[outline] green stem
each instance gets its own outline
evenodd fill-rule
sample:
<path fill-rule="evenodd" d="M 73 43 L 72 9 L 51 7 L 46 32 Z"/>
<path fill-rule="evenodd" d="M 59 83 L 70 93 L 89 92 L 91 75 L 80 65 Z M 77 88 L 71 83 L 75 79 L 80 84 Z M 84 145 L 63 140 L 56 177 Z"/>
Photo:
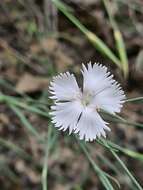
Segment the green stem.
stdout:
<path fill-rule="evenodd" d="M 47 141 L 45 145 L 45 146 L 44 150 L 45 148 L 45 154 L 43 167 L 42 174 L 42 188 L 43 190 L 47 190 L 48 183 L 47 182 L 48 168 L 48 163 L 49 149 L 49 142 L 51 138 L 51 131 L 52 133 L 51 129 L 52 129 L 50 126 L 48 133 Z"/>

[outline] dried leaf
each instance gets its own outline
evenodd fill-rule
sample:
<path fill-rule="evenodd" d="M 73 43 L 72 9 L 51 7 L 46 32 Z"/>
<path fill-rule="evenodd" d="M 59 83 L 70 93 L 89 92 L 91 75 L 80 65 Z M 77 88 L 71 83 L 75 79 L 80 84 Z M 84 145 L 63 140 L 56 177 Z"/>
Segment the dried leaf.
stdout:
<path fill-rule="evenodd" d="M 32 92 L 38 91 L 48 87 L 48 83 L 49 83 L 47 78 L 40 77 L 36 76 L 26 73 L 20 78 L 20 79 L 16 85 L 16 90 L 21 93 Z"/>
<path fill-rule="evenodd" d="M 9 123 L 9 119 L 6 114 L 2 113 L 0 113 L 0 123 L 8 125 Z"/>

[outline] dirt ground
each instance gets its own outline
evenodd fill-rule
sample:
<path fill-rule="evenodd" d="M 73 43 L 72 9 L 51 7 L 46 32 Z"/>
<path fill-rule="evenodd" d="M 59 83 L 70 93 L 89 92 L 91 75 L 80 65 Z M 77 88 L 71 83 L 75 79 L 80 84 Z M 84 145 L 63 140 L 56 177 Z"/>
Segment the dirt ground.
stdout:
<path fill-rule="evenodd" d="M 110 60 L 96 49 L 88 40 L 60 11 L 54 10 L 55 16 L 50 20 L 54 27 L 51 27 L 52 35 L 49 31 L 45 18 L 44 1 L 35 0 L 18 0 L 3 0 L 0 4 L 0 93 L 16 98 L 22 98 L 23 99 L 27 96 L 35 100 L 34 107 L 37 99 L 47 102 L 47 106 L 43 105 L 39 105 L 44 110 L 49 109 L 48 101 L 48 84 L 52 77 L 58 73 L 68 70 L 74 72 L 80 81 L 81 79 L 80 72 L 81 64 L 89 61 L 102 63 L 108 67 L 122 85 L 128 98 L 137 97 L 141 97 L 143 93 L 143 3 L 141 0 L 135 1 L 128 0 L 129 4 L 123 1 L 115 0 L 112 1 L 112 9 L 123 37 L 126 47 L 129 63 L 129 77 L 125 80 L 119 68 Z M 42 190 L 41 176 L 44 158 L 43 144 L 39 143 L 24 125 L 23 121 L 16 114 L 10 106 L 0 100 L 0 190 Z M 48 175 L 47 177 L 48 189 L 53 190 L 103 190 L 104 188 L 89 163 L 80 149 L 77 142 L 74 137 L 58 131 L 56 131 L 57 135 L 55 143 L 50 152 L 48 159 Z M 63 1 L 71 7 L 74 14 L 89 30 L 93 32 L 99 37 L 117 54 L 113 36 L 113 31 L 102 1 L 98 0 L 69 0 Z M 110 123 L 112 131 L 107 138 L 119 145 L 143 154 L 143 130 L 142 128 L 120 123 Z M 114 166 L 118 166 L 118 164 L 108 151 L 94 141 L 90 148 L 91 155 L 103 170 L 117 178 L 120 182 L 122 190 L 127 190 L 132 189 L 132 184 L 121 168 L 117 173 L 112 169 L 101 158 L 106 157 L 112 162 Z M 50 120 L 37 114 L 21 109 L 24 115 L 41 136 L 46 137 L 50 124 Z M 126 103 L 122 111 L 121 116 L 132 122 L 143 123 L 143 107 L 142 103 Z M 143 187 L 143 162 L 124 155 L 125 154 L 121 153 L 119 155 L 136 177 Z"/>

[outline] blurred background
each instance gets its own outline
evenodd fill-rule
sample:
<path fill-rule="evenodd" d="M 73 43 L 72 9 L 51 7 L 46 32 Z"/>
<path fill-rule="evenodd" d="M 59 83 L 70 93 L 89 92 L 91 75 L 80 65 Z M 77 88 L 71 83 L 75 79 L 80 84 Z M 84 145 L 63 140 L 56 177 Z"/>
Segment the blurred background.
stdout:
<path fill-rule="evenodd" d="M 102 63 L 107 66 L 121 84 L 128 98 L 141 97 L 143 92 L 143 0 L 138 0 L 60 0 L 2 0 L 0 3 L 0 190 L 100 190 L 106 189 L 86 153 L 80 147 L 79 143 L 74 137 L 58 131 L 51 126 L 50 119 L 48 115 L 50 102 L 48 98 L 48 85 L 53 76 L 57 74 L 68 70 L 75 73 L 80 83 L 81 79 L 80 71 L 82 62 L 86 64 L 89 61 Z M 121 116 L 126 120 L 108 118 L 111 122 L 110 126 L 112 130 L 107 139 L 120 146 L 118 155 L 123 161 L 136 178 L 140 185 L 143 185 L 143 123 L 143 109 L 142 100 L 130 102 L 127 102 L 122 110 Z M 114 178 L 119 181 L 122 190 L 137 189 L 129 178 L 127 174 L 120 166 L 108 149 L 96 142 L 89 143 L 89 150 L 90 156 L 101 169 L 113 177 L 112 184 L 115 189 L 119 189 L 118 184 Z M 135 152 L 128 152 L 131 150 Z"/>

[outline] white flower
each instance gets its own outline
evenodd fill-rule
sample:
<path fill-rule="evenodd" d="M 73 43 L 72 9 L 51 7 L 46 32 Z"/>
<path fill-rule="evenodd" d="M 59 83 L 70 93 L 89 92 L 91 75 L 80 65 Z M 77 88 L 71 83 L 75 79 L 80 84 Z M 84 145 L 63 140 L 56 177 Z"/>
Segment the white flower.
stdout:
<path fill-rule="evenodd" d="M 120 112 L 122 105 L 124 101 L 125 97 L 124 93 L 119 84 L 114 80 L 112 75 L 108 72 L 106 67 L 99 64 L 94 64 L 92 67 L 91 63 L 88 63 L 87 69 L 84 64 L 81 71 L 83 76 L 83 88 L 82 90 L 79 88 L 74 75 L 67 72 L 59 75 L 53 78 L 53 80 L 50 84 L 50 91 L 52 95 L 51 99 L 54 99 L 55 105 L 51 107 L 52 122 L 54 123 L 57 128 L 64 131 L 68 129 L 71 135 L 71 132 L 78 133 L 80 139 L 84 139 L 87 141 L 91 141 L 102 135 L 102 136 L 106 137 L 105 129 L 106 130 L 110 131 L 110 129 L 107 125 L 108 123 L 103 120 L 99 114 L 97 110 L 103 109 L 113 114 L 116 112 Z"/>

